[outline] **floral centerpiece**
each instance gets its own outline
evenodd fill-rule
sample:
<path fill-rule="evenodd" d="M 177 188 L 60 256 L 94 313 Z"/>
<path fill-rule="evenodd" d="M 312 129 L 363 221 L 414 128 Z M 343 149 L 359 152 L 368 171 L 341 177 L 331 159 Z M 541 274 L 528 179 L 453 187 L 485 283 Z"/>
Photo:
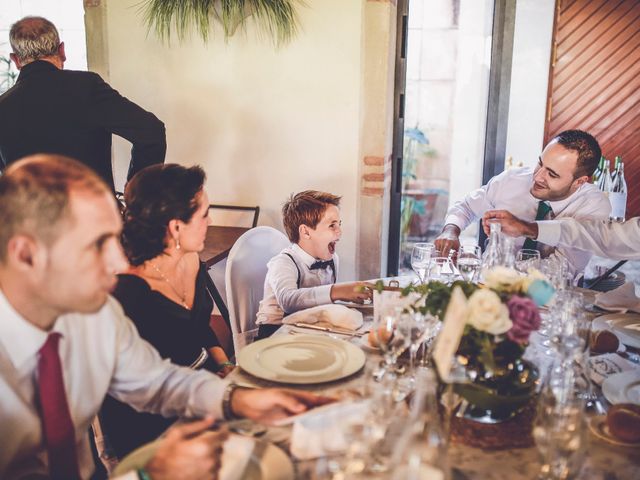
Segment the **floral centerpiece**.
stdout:
<path fill-rule="evenodd" d="M 451 286 L 434 281 L 421 285 L 410 285 L 402 293 L 418 292 L 421 298 L 412 306 L 415 310 L 433 315 L 443 319 L 453 291 L 458 286 L 467 298 L 466 319 L 463 333 L 456 355 L 458 366 L 465 372 L 465 380 L 455 384 L 454 390 L 469 403 L 471 412 L 477 416 L 497 421 L 511 417 L 527 404 L 534 394 L 538 375 L 536 367 L 522 358 L 532 332 L 538 330 L 541 322 L 539 308 L 550 300 L 555 291 L 541 273 L 532 270 L 526 277 L 509 268 L 497 267 L 484 272 L 485 283 L 481 286 L 468 282 L 456 281 Z"/>

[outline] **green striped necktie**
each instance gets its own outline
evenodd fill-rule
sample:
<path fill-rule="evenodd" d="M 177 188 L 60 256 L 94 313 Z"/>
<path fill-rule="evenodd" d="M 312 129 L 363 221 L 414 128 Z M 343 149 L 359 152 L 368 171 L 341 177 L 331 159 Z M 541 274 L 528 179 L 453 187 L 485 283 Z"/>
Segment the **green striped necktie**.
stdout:
<path fill-rule="evenodd" d="M 547 214 L 552 210 L 549 204 L 543 201 L 539 201 L 538 208 L 535 220 L 537 221 L 546 219 Z M 522 248 L 525 249 L 538 250 L 538 241 L 528 238 L 527 238 L 524 243 Z"/>

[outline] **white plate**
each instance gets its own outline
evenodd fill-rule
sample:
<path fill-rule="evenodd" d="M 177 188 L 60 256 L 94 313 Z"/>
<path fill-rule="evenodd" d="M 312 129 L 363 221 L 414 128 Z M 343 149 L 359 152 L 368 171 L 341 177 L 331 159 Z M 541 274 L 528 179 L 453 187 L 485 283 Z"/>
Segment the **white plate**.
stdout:
<path fill-rule="evenodd" d="M 299 384 L 316 384 L 341 379 L 358 371 L 365 365 L 365 354 L 361 349 L 345 341 L 322 335 L 279 335 L 252 343 L 241 350 L 237 358 L 239 366 L 250 374 L 260 378 L 276 382 Z"/>
<path fill-rule="evenodd" d="M 633 370 L 609 376 L 603 383 L 602 388 L 603 395 L 611 404 L 630 403 L 640 405 L 640 370 Z"/>
<path fill-rule="evenodd" d="M 270 443 L 264 441 L 232 434 L 225 443 L 219 480 L 294 480 L 294 470 L 290 459 L 281 449 Z M 119 463 L 114 472 L 114 476 L 122 475 L 126 473 L 144 467 L 154 454 L 159 446 L 161 439 L 143 446 L 129 454 Z"/>
<path fill-rule="evenodd" d="M 608 329 L 617 335 L 621 342 L 632 347 L 640 348 L 640 315 L 628 313 L 614 313 L 598 317 L 593 321 L 592 330 Z"/>

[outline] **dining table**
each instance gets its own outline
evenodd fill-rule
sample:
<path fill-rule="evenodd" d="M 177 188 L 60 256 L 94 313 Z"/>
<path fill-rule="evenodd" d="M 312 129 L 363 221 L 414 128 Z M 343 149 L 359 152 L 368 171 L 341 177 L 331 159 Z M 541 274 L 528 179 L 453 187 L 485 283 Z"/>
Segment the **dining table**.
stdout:
<path fill-rule="evenodd" d="M 537 478 L 541 465 L 538 451 L 535 446 L 526 448 L 509 448 L 498 450 L 488 450 L 471 447 L 463 444 L 451 442 L 448 447 L 447 453 L 453 479 L 486 480 L 500 479 L 525 480 Z M 631 480 L 640 478 L 640 447 L 625 447 L 607 442 L 589 431 L 585 459 L 579 474 L 576 478 L 595 480 Z M 373 370 L 380 364 L 382 358 L 379 353 L 365 346 L 366 336 L 331 335 L 362 347 L 366 356 L 366 364 L 359 372 L 339 380 L 316 384 L 285 384 L 255 377 L 238 367 L 227 377 L 238 384 L 251 387 L 283 387 L 311 391 L 319 394 L 338 397 L 365 391 Z M 292 427 L 290 426 L 269 427 L 261 438 L 278 446 L 289 455 L 294 466 L 296 479 L 333 478 L 319 475 L 318 460 L 297 460 L 291 453 L 291 439 Z M 274 335 L 298 335 L 302 333 L 310 335 L 327 335 L 327 332 L 309 329 L 301 332 L 297 326 L 283 325 Z M 585 305 L 593 303 L 595 291 L 574 288 L 583 295 Z M 392 478 L 388 473 L 374 474 L 367 472 L 347 478 Z M 603 314 L 590 311 L 584 311 L 591 319 Z M 367 324 L 367 316 L 365 313 L 365 329 Z"/>

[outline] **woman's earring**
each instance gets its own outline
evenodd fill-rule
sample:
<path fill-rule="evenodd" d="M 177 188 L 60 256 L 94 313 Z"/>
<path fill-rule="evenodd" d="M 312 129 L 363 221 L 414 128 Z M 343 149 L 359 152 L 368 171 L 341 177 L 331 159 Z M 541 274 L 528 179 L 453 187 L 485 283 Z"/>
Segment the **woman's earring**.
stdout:
<path fill-rule="evenodd" d="M 181 246 L 180 245 L 179 236 L 176 240 L 176 250 L 180 250 Z"/>

